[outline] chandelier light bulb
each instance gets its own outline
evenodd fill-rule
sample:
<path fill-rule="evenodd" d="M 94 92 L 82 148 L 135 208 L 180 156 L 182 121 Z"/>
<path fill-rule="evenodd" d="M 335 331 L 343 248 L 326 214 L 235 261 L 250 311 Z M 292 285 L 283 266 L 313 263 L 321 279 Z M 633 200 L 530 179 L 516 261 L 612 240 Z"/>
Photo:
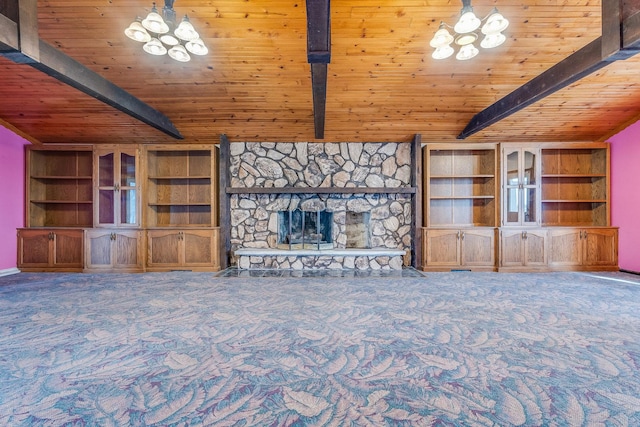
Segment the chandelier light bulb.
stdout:
<path fill-rule="evenodd" d="M 190 56 L 184 46 L 180 45 L 177 45 L 173 47 L 168 51 L 168 55 L 173 59 L 180 62 L 187 62 L 191 60 Z"/>
<path fill-rule="evenodd" d="M 206 55 L 208 53 L 208 49 L 200 38 L 193 40 L 186 43 L 185 46 L 188 51 L 193 54 L 203 56 L 201 55 Z"/>
<path fill-rule="evenodd" d="M 498 11 L 496 7 L 494 9 L 487 19 L 481 30 L 483 34 L 487 35 L 500 33 L 505 30 L 509 26 L 509 21 L 501 15 Z"/>
<path fill-rule="evenodd" d="M 159 38 L 162 43 L 168 46 L 174 46 L 179 44 L 180 42 L 175 36 L 170 33 L 162 34 Z"/>
<path fill-rule="evenodd" d="M 437 49 L 438 48 L 449 45 L 454 39 L 447 29 L 444 27 L 444 23 L 441 23 L 439 28 L 434 35 L 434 36 L 430 42 L 430 46 Z"/>
<path fill-rule="evenodd" d="M 187 15 L 185 15 L 179 26 L 175 29 L 175 35 L 180 39 L 186 41 L 190 41 L 199 38 L 198 34 L 195 30 L 193 26 L 189 21 Z"/>
<path fill-rule="evenodd" d="M 432 57 L 435 59 L 445 59 L 449 57 L 454 53 L 454 49 L 450 46 L 446 45 L 435 49 L 436 50 L 432 53 Z"/>
<path fill-rule="evenodd" d="M 126 36 L 135 41 L 144 43 L 148 42 L 151 38 L 151 36 L 142 25 L 140 21 L 135 21 L 130 24 L 130 26 L 124 31 Z"/>
<path fill-rule="evenodd" d="M 158 34 L 163 34 L 169 32 L 169 27 L 162 17 L 158 12 L 154 1 L 151 12 L 147 16 L 142 22 L 143 27 L 149 31 Z"/>
<path fill-rule="evenodd" d="M 468 44 L 463 46 L 462 46 L 458 53 L 456 55 L 456 59 L 461 60 L 468 60 L 476 56 L 479 52 L 477 48 L 472 44 Z"/>
<path fill-rule="evenodd" d="M 160 56 L 166 54 L 168 50 L 164 46 L 158 38 L 153 38 L 143 46 L 143 50 L 148 53 L 152 55 Z"/>
<path fill-rule="evenodd" d="M 486 49 L 494 48 L 503 44 L 506 39 L 506 38 L 502 33 L 499 33 L 495 34 L 490 34 L 485 36 L 481 43 L 481 47 L 485 48 Z"/>
<path fill-rule="evenodd" d="M 460 18 L 454 27 L 454 31 L 460 34 L 472 32 L 479 28 L 482 21 L 475 15 L 471 6 L 467 6 L 462 9 Z"/>

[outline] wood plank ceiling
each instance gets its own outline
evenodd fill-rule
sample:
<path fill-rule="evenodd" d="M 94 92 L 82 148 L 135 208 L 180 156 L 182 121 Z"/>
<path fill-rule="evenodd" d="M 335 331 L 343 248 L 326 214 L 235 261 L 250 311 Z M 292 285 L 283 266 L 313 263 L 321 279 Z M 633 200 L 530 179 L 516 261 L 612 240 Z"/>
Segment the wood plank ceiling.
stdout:
<path fill-rule="evenodd" d="M 410 141 L 414 134 L 422 134 L 422 142 L 581 141 L 602 140 L 640 118 L 640 57 L 616 62 L 463 140 L 456 139 L 473 116 L 601 35 L 601 2 L 589 0 L 524 0 L 517 2 L 479 0 L 471 2 L 480 17 L 496 6 L 512 23 L 505 33 L 508 41 L 494 50 L 482 50 L 472 61 L 432 60 L 429 41 L 442 20 L 453 25 L 463 4 L 457 0 L 331 0 L 331 61 L 328 68 L 324 139 L 315 140 L 310 65 L 307 60 L 307 21 L 305 1 L 270 0 L 177 0 L 174 5 L 179 17 L 187 13 L 209 48 L 209 55 L 181 64 L 167 57 L 153 57 L 143 52 L 140 45 L 126 38 L 123 31 L 136 16 L 143 16 L 152 8 L 149 0 L 38 0 L 38 21 L 40 38 L 167 116 L 185 138 L 179 141 L 28 66 L 0 57 L 0 121 L 36 141 L 68 143 L 215 143 L 223 133 L 232 141 L 343 141 L 366 142 Z"/>

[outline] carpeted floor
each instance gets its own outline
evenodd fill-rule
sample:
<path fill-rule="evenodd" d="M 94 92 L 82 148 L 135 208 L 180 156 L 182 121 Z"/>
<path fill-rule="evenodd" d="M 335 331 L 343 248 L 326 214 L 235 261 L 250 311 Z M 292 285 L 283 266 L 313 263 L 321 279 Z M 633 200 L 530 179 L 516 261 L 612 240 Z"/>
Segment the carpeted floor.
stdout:
<path fill-rule="evenodd" d="M 246 277 L 180 272 L 136 274 L 21 274 L 0 278 L 0 425 L 13 426 L 259 425 L 334 426 L 434 425 L 439 426 L 636 426 L 640 425 L 640 277 L 621 273 L 547 273 L 543 274 L 447 273 L 384 277 Z"/>

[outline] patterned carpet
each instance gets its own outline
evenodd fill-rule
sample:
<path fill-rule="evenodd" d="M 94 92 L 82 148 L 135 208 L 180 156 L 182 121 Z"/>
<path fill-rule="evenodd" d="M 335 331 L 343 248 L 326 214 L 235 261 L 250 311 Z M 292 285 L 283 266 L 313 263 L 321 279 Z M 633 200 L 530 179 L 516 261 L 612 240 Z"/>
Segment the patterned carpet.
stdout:
<path fill-rule="evenodd" d="M 480 273 L 425 273 L 423 277 L 217 277 L 211 273 L 136 274 L 21 274 L 0 278 L 0 426 L 131 426 L 146 425 L 287 426 L 514 426 L 640 426 L 640 277 L 621 273 L 584 274 L 578 273 L 514 274 Z"/>

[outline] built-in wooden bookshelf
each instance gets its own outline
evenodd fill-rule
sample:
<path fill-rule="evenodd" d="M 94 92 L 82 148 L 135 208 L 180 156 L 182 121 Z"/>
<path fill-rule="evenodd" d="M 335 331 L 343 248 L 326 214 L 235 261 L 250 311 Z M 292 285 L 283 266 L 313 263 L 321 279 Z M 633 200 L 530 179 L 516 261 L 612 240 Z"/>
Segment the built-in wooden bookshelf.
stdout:
<path fill-rule="evenodd" d="M 426 190 L 425 210 L 429 214 L 425 216 L 426 227 L 476 226 L 487 226 L 491 227 L 496 225 L 496 147 L 491 145 L 482 147 L 478 146 L 469 146 L 462 148 L 454 148 L 450 145 L 440 145 L 434 144 L 426 147 L 424 156 L 426 168 L 424 186 Z"/>
<path fill-rule="evenodd" d="M 557 226 L 609 226 L 608 189 L 608 167 L 609 163 L 607 147 L 595 143 L 593 148 L 542 148 L 542 224 Z"/>
<path fill-rule="evenodd" d="M 147 147 L 147 227 L 166 227 L 213 226 L 217 225 L 217 219 L 215 189 L 215 172 L 216 160 L 213 146 L 192 146 L 187 149 L 169 150 L 164 147 Z"/>
<path fill-rule="evenodd" d="M 28 199 L 26 217 L 26 227 L 92 227 L 93 215 L 92 152 L 91 147 L 86 147 L 66 146 L 68 147 L 51 147 L 46 149 L 30 148 L 27 152 L 27 166 L 28 176 L 26 193 Z"/>

